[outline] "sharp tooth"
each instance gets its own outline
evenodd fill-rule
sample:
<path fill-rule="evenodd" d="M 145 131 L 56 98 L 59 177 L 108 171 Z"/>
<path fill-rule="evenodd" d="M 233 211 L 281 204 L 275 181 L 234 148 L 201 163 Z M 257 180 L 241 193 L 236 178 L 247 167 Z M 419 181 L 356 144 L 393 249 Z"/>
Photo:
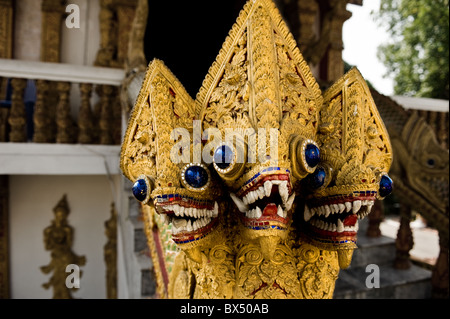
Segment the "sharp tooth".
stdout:
<path fill-rule="evenodd" d="M 287 181 L 282 181 L 279 186 L 279 193 L 282 199 L 283 203 L 284 203 L 288 200 L 289 194 L 288 188 L 287 185 Z"/>
<path fill-rule="evenodd" d="M 330 207 L 328 205 L 324 205 L 325 209 L 325 217 L 328 217 L 330 215 L 331 211 Z"/>
<path fill-rule="evenodd" d="M 262 212 L 260 208 L 257 206 L 255 209 L 256 215 L 255 213 L 255 218 L 260 218 L 262 216 Z"/>
<path fill-rule="evenodd" d="M 339 209 L 339 213 L 345 212 L 344 211 L 346 207 L 343 203 L 339 203 L 338 205 Z"/>
<path fill-rule="evenodd" d="M 247 211 L 248 211 L 249 208 L 248 205 L 244 204 L 244 202 L 239 199 L 235 194 L 231 193 L 230 192 L 230 197 L 231 197 L 233 201 L 236 205 L 240 212 L 243 213 Z M 216 201 L 214 209 L 216 212 L 216 207 L 217 203 Z M 217 213 L 218 211 L 218 206 L 217 208 Z"/>
<path fill-rule="evenodd" d="M 352 208 L 352 203 L 350 202 L 345 202 L 346 212 L 349 212 Z"/>
<path fill-rule="evenodd" d="M 368 204 L 368 200 L 363 200 L 362 202 L 362 206 L 367 206 Z"/>
<path fill-rule="evenodd" d="M 243 200 L 241 201 L 246 205 L 248 205 L 248 201 L 247 196 L 244 196 Z"/>
<path fill-rule="evenodd" d="M 337 230 L 337 226 L 334 224 L 331 225 L 331 230 L 332 232 L 336 232 Z"/>
<path fill-rule="evenodd" d="M 370 212 L 374 204 L 374 201 L 369 201 L 367 205 L 367 211 Z"/>
<path fill-rule="evenodd" d="M 270 197 L 271 192 L 272 188 L 272 183 L 271 181 L 267 181 L 264 183 L 264 187 L 265 195 L 266 197 Z"/>
<path fill-rule="evenodd" d="M 326 214 L 325 207 L 324 206 L 320 206 L 319 209 L 320 212 L 319 215 L 325 215 Z"/>
<path fill-rule="evenodd" d="M 361 200 L 357 200 L 353 202 L 353 206 L 352 210 L 353 214 L 356 214 L 360 209 L 362 204 Z"/>
<path fill-rule="evenodd" d="M 217 217 L 219 212 L 218 203 L 216 202 L 215 201 L 214 208 L 213 212 L 212 217 Z"/>
<path fill-rule="evenodd" d="M 295 197 L 295 193 L 293 193 L 288 199 L 285 204 L 285 208 L 286 212 L 289 211 L 292 207 Z"/>
<path fill-rule="evenodd" d="M 246 199 L 246 203 L 247 205 L 251 203 L 251 202 L 250 198 L 251 199 L 250 195 L 250 191 L 245 197 Z"/>
<path fill-rule="evenodd" d="M 311 207 L 311 211 L 312 215 L 318 215 L 318 208 L 317 207 L 313 207 L 312 209 Z"/>
<path fill-rule="evenodd" d="M 280 204 L 279 206 L 278 204 L 277 215 L 284 218 L 284 215 L 283 210 Z"/>
<path fill-rule="evenodd" d="M 359 224 L 357 220 L 356 223 L 354 227 L 355 227 L 355 231 L 356 233 L 359 229 Z"/>
<path fill-rule="evenodd" d="M 334 213 L 338 213 L 340 209 L 338 205 L 339 204 L 334 204 L 332 205 L 334 209 Z"/>
<path fill-rule="evenodd" d="M 339 218 L 337 221 L 337 232 L 342 232 L 344 231 L 344 227 L 343 223 Z"/>
<path fill-rule="evenodd" d="M 198 221 L 199 220 L 197 220 L 193 222 L 192 226 L 194 230 L 196 230 L 200 228 Z"/>
<path fill-rule="evenodd" d="M 258 198 L 261 199 L 263 198 L 265 194 L 264 190 L 264 186 L 263 188 L 262 186 L 257 189 Z"/>
<path fill-rule="evenodd" d="M 319 224 L 321 229 L 325 229 L 325 222 L 322 220 L 320 220 L 320 224 Z"/>
<path fill-rule="evenodd" d="M 186 219 L 185 219 L 179 218 L 181 219 L 175 219 L 173 222 L 173 226 L 175 226 L 175 228 L 180 229 L 183 227 L 185 227 L 187 223 Z"/>
<path fill-rule="evenodd" d="M 180 217 L 181 216 L 185 216 L 185 207 L 183 206 L 179 206 Z"/>
<path fill-rule="evenodd" d="M 254 193 L 253 191 L 250 191 L 247 196 L 248 196 L 248 203 L 251 204 L 255 202 L 255 198 Z"/>
<path fill-rule="evenodd" d="M 253 203 L 259 199 L 259 197 L 257 191 L 252 191 Z"/>
<path fill-rule="evenodd" d="M 167 225 L 169 223 L 169 219 L 167 215 L 165 214 L 161 214 L 163 215 L 160 215 L 163 222 L 164 223 Z"/>
<path fill-rule="evenodd" d="M 190 219 L 187 223 L 186 230 L 189 231 L 193 231 L 193 227 Z"/>
<path fill-rule="evenodd" d="M 330 204 L 329 207 L 332 215 L 333 214 L 335 213 L 335 209 L 334 204 Z"/>

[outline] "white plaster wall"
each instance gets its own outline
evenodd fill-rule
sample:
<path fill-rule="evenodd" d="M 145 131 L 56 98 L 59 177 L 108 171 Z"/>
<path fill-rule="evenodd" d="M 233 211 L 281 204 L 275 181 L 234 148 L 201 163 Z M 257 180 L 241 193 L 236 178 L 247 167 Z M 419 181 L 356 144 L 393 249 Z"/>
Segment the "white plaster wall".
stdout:
<path fill-rule="evenodd" d="M 42 284 L 48 281 L 52 274 L 42 274 L 40 267 L 49 263 L 50 259 L 50 252 L 45 250 L 43 239 L 43 229 L 48 226 L 54 217 L 53 209 L 62 197 L 66 193 L 70 212 L 68 219 L 69 223 L 74 229 L 74 241 L 72 249 L 78 255 L 85 255 L 87 260 L 85 266 L 80 267 L 83 273 L 80 280 L 80 289 L 72 294 L 75 298 L 92 299 L 101 299 L 106 298 L 105 267 L 103 256 L 103 248 L 107 241 L 104 231 L 104 222 L 110 218 L 110 206 L 113 200 L 112 189 L 117 189 L 118 177 L 114 178 L 114 185 L 111 187 L 106 176 L 95 175 L 91 176 L 74 175 L 70 176 L 26 175 L 10 176 L 10 267 L 11 297 L 17 299 L 44 299 L 52 297 L 52 291 L 43 288 Z"/>
<path fill-rule="evenodd" d="M 80 65 L 93 65 L 100 45 L 100 33 L 99 18 L 100 6 L 98 0 L 70 0 L 67 4 L 77 4 L 80 10 L 80 28 L 67 28 L 64 20 L 62 24 L 61 37 L 61 62 L 66 63 Z"/>

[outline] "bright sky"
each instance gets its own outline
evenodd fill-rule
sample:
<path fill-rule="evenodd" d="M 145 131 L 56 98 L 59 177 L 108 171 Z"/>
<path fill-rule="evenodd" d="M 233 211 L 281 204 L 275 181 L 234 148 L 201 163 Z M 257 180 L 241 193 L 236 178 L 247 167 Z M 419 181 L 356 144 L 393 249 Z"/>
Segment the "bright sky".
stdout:
<path fill-rule="evenodd" d="M 386 69 L 383 64 L 379 61 L 376 55 L 378 45 L 387 41 L 390 37 L 385 30 L 377 26 L 374 20 L 370 15 L 370 11 L 379 9 L 380 0 L 363 0 L 363 6 L 353 5 L 347 5 L 347 10 L 352 12 L 352 17 L 345 22 L 343 26 L 343 40 L 344 44 L 343 57 L 344 61 L 357 67 L 365 79 L 371 82 L 374 87 L 381 93 L 385 95 L 393 95 L 393 80 L 388 78 L 383 78 Z"/>

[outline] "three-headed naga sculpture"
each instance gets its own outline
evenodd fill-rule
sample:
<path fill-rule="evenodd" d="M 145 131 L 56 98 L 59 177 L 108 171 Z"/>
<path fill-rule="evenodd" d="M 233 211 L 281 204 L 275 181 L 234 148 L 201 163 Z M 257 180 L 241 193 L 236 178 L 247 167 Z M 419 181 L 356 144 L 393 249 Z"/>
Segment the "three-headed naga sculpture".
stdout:
<path fill-rule="evenodd" d="M 178 298 L 332 298 L 339 270 L 349 266 L 356 243 L 358 221 L 369 213 L 375 200 L 381 200 L 392 191 L 392 181 L 387 174 L 392 160 L 392 151 L 388 135 L 366 83 L 355 67 L 322 94 L 318 85 L 274 3 L 269 0 L 250 0 L 243 8 L 204 80 L 195 100 L 191 98 L 178 80 L 160 59 L 150 63 L 138 97 L 130 117 L 121 152 L 121 168 L 125 176 L 134 183 L 132 192 L 142 205 L 148 240 L 157 273 L 159 297 Z"/>

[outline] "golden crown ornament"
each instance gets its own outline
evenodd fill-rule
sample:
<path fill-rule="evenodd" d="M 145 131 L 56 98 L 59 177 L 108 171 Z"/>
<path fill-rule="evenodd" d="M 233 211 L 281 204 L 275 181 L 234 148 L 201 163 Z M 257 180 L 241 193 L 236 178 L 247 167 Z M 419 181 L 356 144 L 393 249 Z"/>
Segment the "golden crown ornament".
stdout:
<path fill-rule="evenodd" d="M 159 297 L 168 298 L 332 298 L 339 269 L 348 267 L 356 245 L 357 223 L 369 213 L 374 201 L 386 197 L 392 189 L 392 182 L 387 175 L 391 164 L 392 152 L 389 137 L 365 82 L 358 70 L 352 69 L 323 94 L 274 3 L 269 0 L 251 0 L 244 6 L 203 82 L 195 100 L 188 95 L 182 85 L 161 61 L 155 59 L 150 64 L 131 115 L 122 146 L 120 165 L 124 175 L 134 183 L 133 192 L 142 207 L 148 241 L 156 271 Z"/>

